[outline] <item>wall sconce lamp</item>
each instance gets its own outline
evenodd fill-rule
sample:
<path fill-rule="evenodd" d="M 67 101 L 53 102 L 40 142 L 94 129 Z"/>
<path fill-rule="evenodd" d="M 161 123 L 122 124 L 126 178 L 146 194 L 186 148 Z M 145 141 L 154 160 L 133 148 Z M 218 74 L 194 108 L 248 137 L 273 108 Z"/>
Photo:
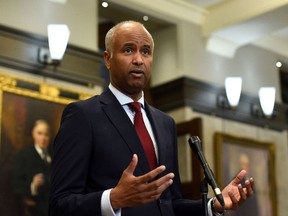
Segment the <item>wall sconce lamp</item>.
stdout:
<path fill-rule="evenodd" d="M 261 87 L 259 90 L 258 94 L 261 108 L 257 105 L 252 105 L 252 115 L 259 117 L 264 117 L 271 118 L 275 116 L 276 115 L 274 109 L 275 102 L 276 88 L 274 87 Z"/>
<path fill-rule="evenodd" d="M 242 78 L 240 77 L 227 77 L 225 80 L 225 84 L 226 96 L 227 96 L 230 107 L 235 108 L 238 106 L 240 98 L 242 85 Z"/>
<path fill-rule="evenodd" d="M 45 48 L 42 47 L 38 49 L 38 62 L 39 62 L 44 65 L 54 65 L 55 67 L 59 65 L 62 59 L 66 49 L 68 42 L 70 34 L 70 32 L 68 26 L 64 24 L 49 24 L 47 28 L 48 28 L 48 39 L 49 49 Z"/>
<path fill-rule="evenodd" d="M 226 98 L 223 96 L 219 96 L 218 98 L 217 105 L 223 108 L 230 108 L 234 110 L 236 109 L 239 103 L 241 93 L 242 83 L 242 78 L 240 77 L 227 77 L 225 80 L 225 89 L 227 98 Z"/>

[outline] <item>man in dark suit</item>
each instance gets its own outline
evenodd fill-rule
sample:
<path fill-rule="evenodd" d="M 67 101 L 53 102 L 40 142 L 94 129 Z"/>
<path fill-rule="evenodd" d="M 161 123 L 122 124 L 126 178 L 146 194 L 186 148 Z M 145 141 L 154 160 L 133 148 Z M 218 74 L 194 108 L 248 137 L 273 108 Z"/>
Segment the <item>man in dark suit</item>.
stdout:
<path fill-rule="evenodd" d="M 80 102 L 73 103 L 67 106 L 63 113 L 61 125 L 54 144 L 54 158 L 51 177 L 52 183 L 50 205 L 50 216 L 78 215 L 85 216 L 131 215 L 144 216 L 203 215 L 203 209 L 200 201 L 181 200 L 180 182 L 178 170 L 177 147 L 177 138 L 174 120 L 164 113 L 152 107 L 144 101 L 143 90 L 150 77 L 150 72 L 152 63 L 154 43 L 152 37 L 142 24 L 128 20 L 117 25 L 108 32 L 105 39 L 106 49 L 104 56 L 106 66 L 110 74 L 110 85 L 102 94 Z M 241 171 L 235 179 L 222 191 L 226 204 L 225 208 L 234 209 L 253 193 L 253 179 L 246 181 L 246 190 L 238 185 L 245 175 L 245 171 Z M 156 158 L 156 169 L 150 159 L 152 155 L 148 152 L 136 125 L 136 115 L 140 111 L 136 111 L 128 105 L 132 102 L 140 102 L 145 126 L 153 145 L 152 156 Z M 215 213 L 222 210 L 218 202 L 211 199 L 208 204 L 211 216 L 211 205 Z"/>
<path fill-rule="evenodd" d="M 44 120 L 37 120 L 34 125 L 32 131 L 32 135 L 34 142 L 32 146 L 22 150 L 18 154 L 16 159 L 13 182 L 15 195 L 18 195 L 20 208 L 20 215 L 27 216 L 43 216 L 48 215 L 48 201 L 50 185 L 50 180 L 51 157 L 48 152 L 48 148 L 50 141 L 50 129 L 48 123 Z"/>

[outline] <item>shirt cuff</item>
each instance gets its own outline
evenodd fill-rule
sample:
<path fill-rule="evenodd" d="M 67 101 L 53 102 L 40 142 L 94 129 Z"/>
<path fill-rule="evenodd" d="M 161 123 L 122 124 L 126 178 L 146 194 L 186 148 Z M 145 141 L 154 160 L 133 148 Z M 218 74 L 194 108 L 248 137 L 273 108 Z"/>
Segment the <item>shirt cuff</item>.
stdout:
<path fill-rule="evenodd" d="M 121 216 L 121 209 L 120 209 L 116 211 L 114 211 L 111 205 L 110 198 L 110 193 L 112 189 L 107 189 L 109 190 L 105 190 L 102 195 L 101 200 L 101 208 L 102 216 Z"/>
<path fill-rule="evenodd" d="M 38 191 L 33 183 L 33 181 L 30 185 L 30 187 L 31 195 L 34 196 L 38 195 Z"/>
<path fill-rule="evenodd" d="M 211 207 L 214 198 L 212 198 L 208 201 L 207 205 L 208 211 L 208 215 L 211 216 L 220 216 L 223 214 L 216 212 L 212 212 L 212 207 L 211 209 L 212 205 Z"/>

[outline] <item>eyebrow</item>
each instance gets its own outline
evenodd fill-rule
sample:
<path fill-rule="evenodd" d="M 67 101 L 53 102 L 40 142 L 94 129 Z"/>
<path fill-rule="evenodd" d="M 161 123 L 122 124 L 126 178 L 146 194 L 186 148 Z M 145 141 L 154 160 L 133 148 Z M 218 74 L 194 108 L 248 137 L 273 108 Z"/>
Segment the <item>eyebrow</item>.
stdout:
<path fill-rule="evenodd" d="M 145 48 L 147 48 L 151 49 L 151 46 L 149 45 L 144 45 Z"/>
<path fill-rule="evenodd" d="M 124 47 L 131 46 L 135 46 L 135 43 L 126 43 L 122 46 Z M 143 47 L 151 49 L 151 45 L 143 45 Z"/>

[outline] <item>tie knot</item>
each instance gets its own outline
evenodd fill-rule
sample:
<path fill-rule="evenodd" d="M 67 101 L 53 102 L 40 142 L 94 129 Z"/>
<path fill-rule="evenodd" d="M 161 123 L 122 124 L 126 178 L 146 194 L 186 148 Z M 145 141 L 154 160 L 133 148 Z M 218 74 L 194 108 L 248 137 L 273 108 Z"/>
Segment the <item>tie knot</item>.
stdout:
<path fill-rule="evenodd" d="M 133 103 L 129 103 L 128 105 L 130 108 L 132 110 L 137 113 L 140 112 L 141 112 L 141 104 L 138 102 L 131 102 Z"/>

